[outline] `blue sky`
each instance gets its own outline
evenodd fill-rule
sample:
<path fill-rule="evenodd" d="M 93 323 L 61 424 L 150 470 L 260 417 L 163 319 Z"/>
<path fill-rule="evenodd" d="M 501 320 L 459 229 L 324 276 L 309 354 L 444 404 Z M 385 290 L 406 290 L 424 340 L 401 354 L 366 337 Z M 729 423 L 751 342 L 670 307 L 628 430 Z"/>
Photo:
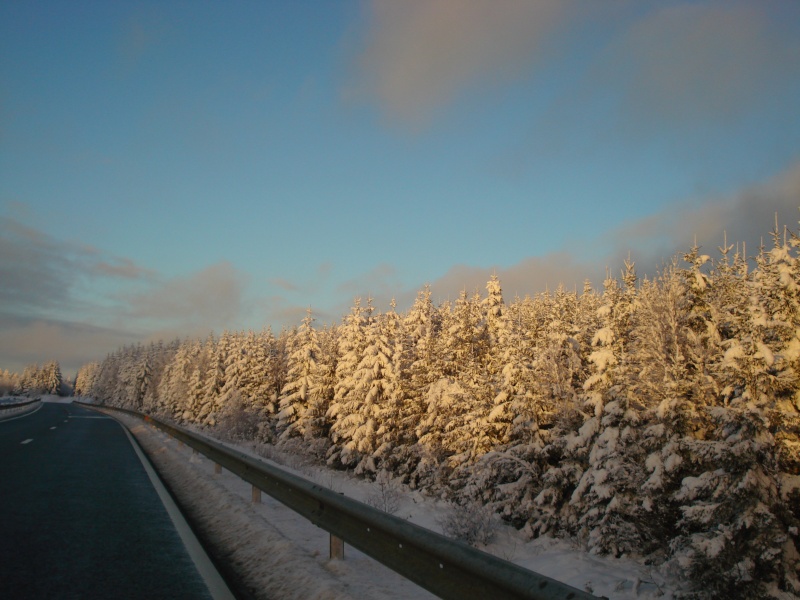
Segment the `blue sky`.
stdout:
<path fill-rule="evenodd" d="M 724 236 L 753 248 L 778 218 L 796 229 L 800 196 L 800 4 L 794 1 L 706 2 L 469 0 L 301 2 L 0 2 L 0 340 L 0 368 L 18 369 L 30 362 L 58 359 L 67 372 L 126 343 L 236 329 L 292 326 L 310 305 L 320 323 L 338 321 L 357 296 L 373 296 L 380 311 L 395 297 L 403 310 L 426 282 L 440 301 L 483 286 L 492 272 L 499 273 L 506 296 L 534 294 L 562 283 L 571 288 L 589 278 L 599 286 L 607 267 L 617 274 L 629 252 L 644 275 L 697 240 L 712 255 Z"/>

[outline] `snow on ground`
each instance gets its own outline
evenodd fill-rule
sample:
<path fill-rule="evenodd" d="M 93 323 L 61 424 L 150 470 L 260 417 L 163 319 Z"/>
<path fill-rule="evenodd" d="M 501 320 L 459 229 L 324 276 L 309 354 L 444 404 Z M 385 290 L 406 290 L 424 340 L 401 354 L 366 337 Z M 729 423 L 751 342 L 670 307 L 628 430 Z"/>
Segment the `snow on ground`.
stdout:
<path fill-rule="evenodd" d="M 426 599 L 434 596 L 353 548 L 346 547 L 344 561 L 329 560 L 329 534 L 263 493 L 261 505 L 251 504 L 252 486 L 226 471 L 216 476 L 212 462 L 154 428 L 145 426 L 138 419 L 114 415 L 126 423 L 151 457 L 182 503 L 208 523 L 205 534 L 228 549 L 227 561 L 244 574 L 248 587 L 265 597 L 337 599 L 356 598 L 396 599 Z M 539 573 L 600 596 L 619 600 L 656 598 L 669 599 L 682 587 L 679 581 L 634 560 L 590 555 L 566 541 L 545 537 L 530 541 L 514 529 L 498 522 L 496 539 L 483 550 Z M 282 454 L 270 446 L 227 445 L 358 500 L 365 501 L 376 492 L 376 485 L 346 473 L 308 464 L 297 456 Z M 450 510 L 446 504 L 405 488 L 395 515 L 441 533 L 439 522 Z"/>

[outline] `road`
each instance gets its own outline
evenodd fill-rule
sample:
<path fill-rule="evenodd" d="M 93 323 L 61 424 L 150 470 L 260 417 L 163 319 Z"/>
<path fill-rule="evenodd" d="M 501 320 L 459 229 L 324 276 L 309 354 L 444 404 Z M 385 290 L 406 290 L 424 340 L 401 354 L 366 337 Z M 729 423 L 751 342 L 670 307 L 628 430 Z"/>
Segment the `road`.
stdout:
<path fill-rule="evenodd" d="M 0 423 L 0 598 L 34 599 L 148 598 L 193 599 L 214 598 L 206 584 L 210 577 L 201 564 L 202 577 L 124 429 L 115 420 L 76 405 L 65 403 L 43 403 L 39 411 Z"/>

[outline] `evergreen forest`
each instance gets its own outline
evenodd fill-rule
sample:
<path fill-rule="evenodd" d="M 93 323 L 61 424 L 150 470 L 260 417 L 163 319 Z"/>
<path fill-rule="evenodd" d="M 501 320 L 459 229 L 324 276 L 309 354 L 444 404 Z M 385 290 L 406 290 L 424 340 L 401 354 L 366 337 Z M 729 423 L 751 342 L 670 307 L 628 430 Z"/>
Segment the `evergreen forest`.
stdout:
<path fill-rule="evenodd" d="M 638 556 L 650 564 L 677 570 L 694 585 L 694 597 L 759 598 L 800 592 L 800 237 L 778 228 L 752 258 L 739 247 L 724 245 L 710 257 L 696 247 L 668 262 L 654 278 L 638 278 L 633 261 L 626 261 L 618 276 L 607 275 L 600 291 L 587 283 L 581 291 L 560 288 L 524 298 L 504 299 L 499 278 L 491 276 L 484 293 L 463 291 L 456 300 L 435 304 L 429 286 L 421 290 L 407 312 L 378 311 L 371 301 L 357 299 L 340 324 L 318 326 L 310 310 L 297 326 L 280 331 L 227 331 L 201 339 L 185 339 L 126 347 L 79 369 L 74 392 L 105 404 L 143 411 L 215 435 L 272 444 L 370 479 L 387 472 L 414 489 L 464 505 L 483 505 L 531 537 L 547 535 L 571 538 L 592 553 Z"/>

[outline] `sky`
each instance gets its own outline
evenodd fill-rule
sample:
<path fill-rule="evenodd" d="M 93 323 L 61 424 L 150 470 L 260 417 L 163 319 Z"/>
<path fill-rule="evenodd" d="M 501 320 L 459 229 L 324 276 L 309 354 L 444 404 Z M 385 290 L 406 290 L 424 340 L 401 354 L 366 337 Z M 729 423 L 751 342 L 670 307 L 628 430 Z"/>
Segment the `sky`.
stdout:
<path fill-rule="evenodd" d="M 480 289 L 495 272 L 508 299 L 590 281 L 599 288 L 607 271 L 616 276 L 630 255 L 640 275 L 654 276 L 662 264 L 697 243 L 713 257 L 723 242 L 745 242 L 752 252 L 778 221 L 796 230 L 800 213 L 800 7 L 795 0 L 722 1 L 572 0 L 177 1 L 0 1 L 0 369 L 20 370 L 29 363 L 58 359 L 65 374 L 126 344 L 272 326 L 273 331 L 297 325 L 310 306 L 319 326 L 340 321 L 358 296 L 384 312 L 393 297 L 404 311 L 426 283 L 438 303 Z"/>

